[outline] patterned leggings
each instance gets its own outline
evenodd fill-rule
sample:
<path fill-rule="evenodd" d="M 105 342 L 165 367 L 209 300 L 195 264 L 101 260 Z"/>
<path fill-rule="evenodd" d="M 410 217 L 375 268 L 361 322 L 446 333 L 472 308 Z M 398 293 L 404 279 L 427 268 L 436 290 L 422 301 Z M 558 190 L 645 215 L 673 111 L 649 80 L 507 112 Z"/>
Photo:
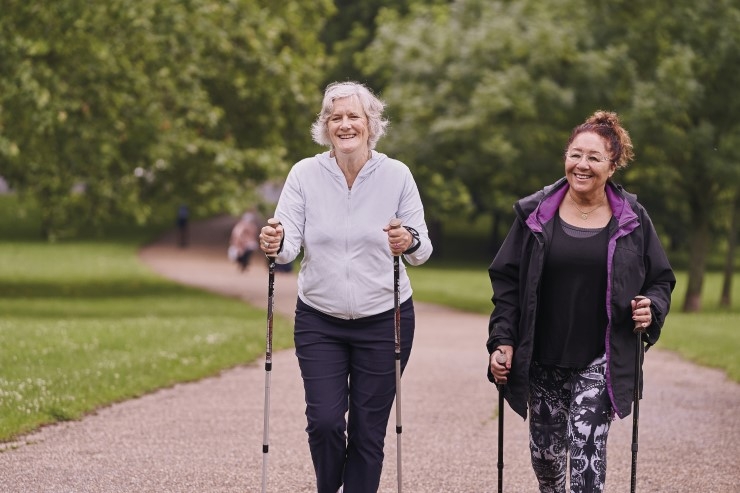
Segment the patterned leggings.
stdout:
<path fill-rule="evenodd" d="M 566 471 L 567 455 L 570 454 L 570 493 L 603 493 L 606 476 L 606 443 L 613 412 L 608 395 L 605 378 L 606 358 L 602 355 L 585 368 L 577 370 L 533 364 L 530 374 L 530 448 L 532 465 L 542 493 L 566 493 Z"/>

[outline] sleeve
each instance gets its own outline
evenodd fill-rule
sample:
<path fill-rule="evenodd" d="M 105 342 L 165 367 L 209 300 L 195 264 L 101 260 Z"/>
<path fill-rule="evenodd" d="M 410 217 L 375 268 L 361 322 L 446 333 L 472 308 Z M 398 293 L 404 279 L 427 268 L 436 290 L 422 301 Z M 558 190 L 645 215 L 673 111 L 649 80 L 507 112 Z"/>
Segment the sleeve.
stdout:
<path fill-rule="evenodd" d="M 490 355 L 499 345 L 510 345 L 516 347 L 518 339 L 518 328 L 521 315 L 520 298 L 520 265 L 522 248 L 525 236 L 525 226 L 518 217 L 511 228 L 488 270 L 493 292 L 492 299 L 494 306 L 489 322 L 489 336 L 486 345 Z"/>
<path fill-rule="evenodd" d="M 425 221 L 424 210 L 418 189 L 410 170 L 407 170 L 396 216 L 401 220 L 403 225 L 415 229 L 419 235 L 419 247 L 412 252 L 404 254 L 404 258 L 407 263 L 414 266 L 423 264 L 429 259 L 433 251 L 433 247 L 429 238 L 428 229 Z"/>
<path fill-rule="evenodd" d="M 671 304 L 671 297 L 676 281 L 674 273 L 654 227 L 647 213 L 643 208 L 642 217 L 642 222 L 644 234 L 644 252 L 643 257 L 645 265 L 645 280 L 640 293 L 651 300 L 652 317 L 653 321 L 646 334 L 648 344 L 652 345 L 656 343 L 659 337 Z"/>
<path fill-rule="evenodd" d="M 299 253 L 303 242 L 305 219 L 305 198 L 301 186 L 298 167 L 294 166 L 289 173 L 280 195 L 276 209 L 275 216 L 283 226 L 284 235 L 280 250 L 275 261 L 280 264 L 286 264 L 295 260 Z"/>

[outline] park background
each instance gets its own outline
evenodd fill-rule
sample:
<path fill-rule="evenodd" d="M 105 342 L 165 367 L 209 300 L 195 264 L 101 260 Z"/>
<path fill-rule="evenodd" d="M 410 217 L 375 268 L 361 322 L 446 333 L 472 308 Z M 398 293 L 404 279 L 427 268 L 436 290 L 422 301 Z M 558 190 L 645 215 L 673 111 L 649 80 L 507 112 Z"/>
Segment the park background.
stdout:
<path fill-rule="evenodd" d="M 615 177 L 647 207 L 679 278 L 661 345 L 699 363 L 724 369 L 730 378 L 740 382 L 740 306 L 737 241 L 740 206 L 740 8 L 731 0 L 654 2 L 550 0 L 376 1 L 49 0 L 40 2 L 4 0 L 0 17 L 0 178 L 0 378 L 0 441 L 10 441 L 45 424 L 78 418 L 98 407 L 255 360 L 264 350 L 264 309 L 173 284 L 149 272 L 136 258 L 137 248 L 174 227 L 177 206 L 187 203 L 194 221 L 257 207 L 267 216 L 274 207 L 264 189 L 278 187 L 293 162 L 322 150 L 311 142 L 309 127 L 319 109 L 323 88 L 333 80 L 358 80 L 368 85 L 387 102 L 391 128 L 377 149 L 410 165 L 421 191 L 435 247 L 434 259 L 411 273 L 416 298 L 485 314 L 492 308 L 486 269 L 511 223 L 513 201 L 563 176 L 562 155 L 570 130 L 597 109 L 618 111 L 635 144 L 636 162 Z M 290 326 L 279 320 L 276 347 L 291 346 Z"/>

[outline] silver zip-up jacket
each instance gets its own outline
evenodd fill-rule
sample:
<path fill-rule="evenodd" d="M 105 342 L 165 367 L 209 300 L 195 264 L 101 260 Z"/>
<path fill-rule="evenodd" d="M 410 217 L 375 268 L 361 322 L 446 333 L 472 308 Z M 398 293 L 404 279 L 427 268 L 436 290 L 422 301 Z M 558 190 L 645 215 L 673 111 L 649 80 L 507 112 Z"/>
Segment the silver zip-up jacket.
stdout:
<path fill-rule="evenodd" d="M 327 152 L 302 160 L 294 165 L 288 175 L 277 205 L 275 216 L 284 226 L 284 240 L 277 258 L 278 264 L 294 261 L 303 247 L 303 257 L 298 277 L 298 296 L 308 305 L 326 314 L 343 319 L 354 319 L 380 313 L 394 308 L 393 283 L 393 261 L 384 227 L 394 218 L 399 218 L 404 226 L 412 227 L 419 233 L 420 247 L 412 253 L 403 256 L 410 265 L 420 265 L 430 257 L 432 250 L 418 189 L 411 173 L 406 165 L 373 150 L 371 159 L 364 165 L 350 190 L 335 159 Z M 400 300 L 404 301 L 411 297 L 412 291 L 404 263 L 400 261 Z"/>

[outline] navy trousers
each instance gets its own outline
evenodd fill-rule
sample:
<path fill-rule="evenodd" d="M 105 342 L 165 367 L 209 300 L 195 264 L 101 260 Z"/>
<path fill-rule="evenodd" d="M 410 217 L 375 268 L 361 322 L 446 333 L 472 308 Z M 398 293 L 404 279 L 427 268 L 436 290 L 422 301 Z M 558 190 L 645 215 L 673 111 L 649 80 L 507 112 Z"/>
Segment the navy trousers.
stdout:
<path fill-rule="evenodd" d="M 383 448 L 387 425 L 395 394 L 394 310 L 355 320 L 343 320 L 321 313 L 298 299 L 296 311 L 294 340 L 305 392 L 308 441 L 316 475 L 317 493 L 335 493 L 344 484 L 344 493 L 376 493 L 379 485 L 384 455 Z M 404 369 L 410 355 L 415 325 L 413 301 L 409 299 L 401 304 L 401 362 Z"/>

